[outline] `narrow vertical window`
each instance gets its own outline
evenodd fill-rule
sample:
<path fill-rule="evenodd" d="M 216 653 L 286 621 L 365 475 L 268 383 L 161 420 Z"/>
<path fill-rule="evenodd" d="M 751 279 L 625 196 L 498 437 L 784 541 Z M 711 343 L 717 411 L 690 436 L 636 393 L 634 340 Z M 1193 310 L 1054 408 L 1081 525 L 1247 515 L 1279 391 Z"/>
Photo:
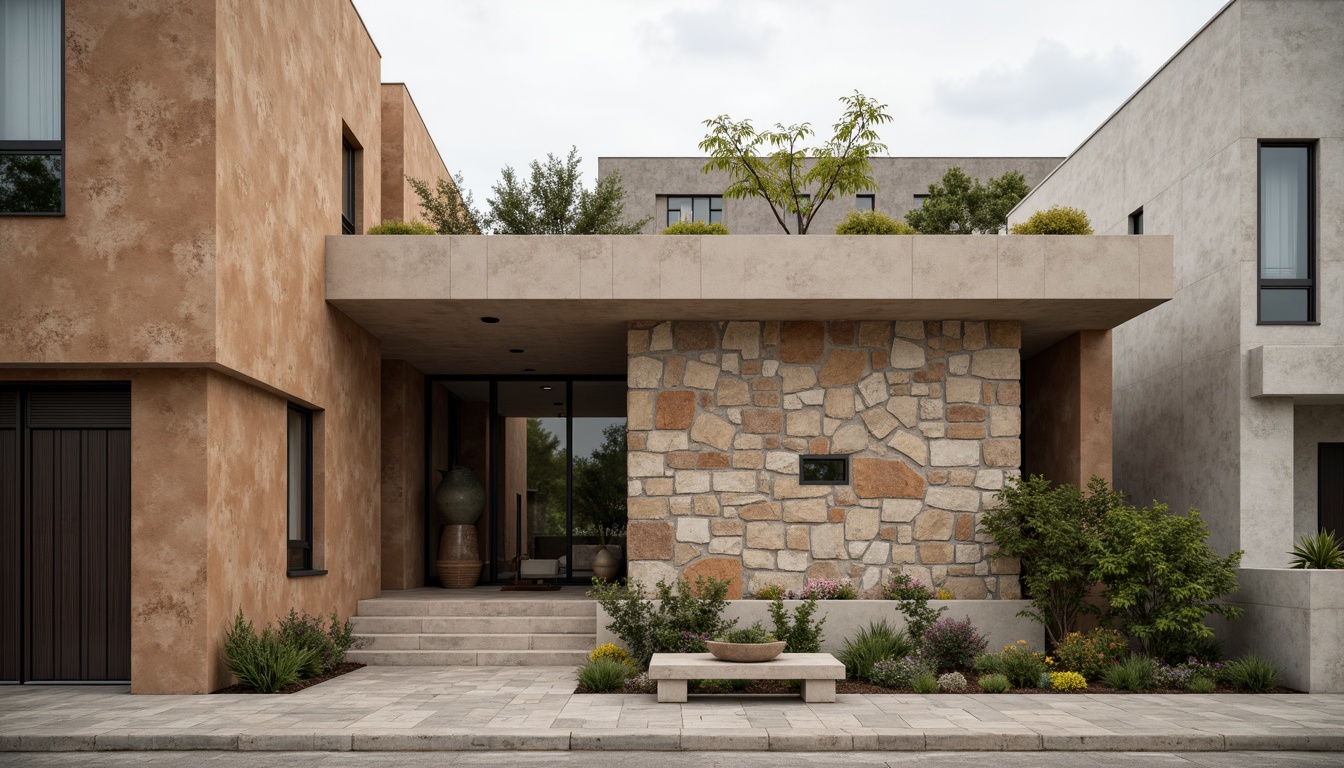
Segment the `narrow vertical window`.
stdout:
<path fill-rule="evenodd" d="M 59 215 L 64 211 L 63 114 L 63 8 L 61 0 L 0 0 L 0 214 Z"/>
<path fill-rule="evenodd" d="M 1129 222 L 1128 233 L 1132 235 L 1140 235 L 1144 234 L 1144 217 L 1143 208 L 1141 207 L 1129 215 Z"/>
<path fill-rule="evenodd" d="M 872 194 L 858 194 L 856 197 L 855 209 L 859 211 L 873 211 L 875 208 L 875 196 Z"/>
<path fill-rule="evenodd" d="M 291 573 L 311 571 L 313 567 L 312 484 L 312 413 L 295 405 L 290 405 L 287 412 L 287 509 L 288 569 Z"/>
<path fill-rule="evenodd" d="M 1313 144 L 1261 143 L 1259 150 L 1259 213 L 1258 230 L 1259 272 L 1259 323 L 1264 324 L 1314 323 L 1316 319 L 1315 292 L 1315 190 Z"/>
<path fill-rule="evenodd" d="M 342 234 L 356 234 L 356 149 L 347 141 L 343 139 L 342 178 Z"/>

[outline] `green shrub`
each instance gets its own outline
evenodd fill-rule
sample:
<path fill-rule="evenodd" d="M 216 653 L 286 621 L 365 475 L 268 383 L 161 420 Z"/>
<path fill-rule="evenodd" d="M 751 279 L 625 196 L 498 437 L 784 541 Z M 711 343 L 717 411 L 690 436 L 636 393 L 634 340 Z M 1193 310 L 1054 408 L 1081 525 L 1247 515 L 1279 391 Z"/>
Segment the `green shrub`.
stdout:
<path fill-rule="evenodd" d="M 774 636 L 786 642 L 785 651 L 791 653 L 819 653 L 823 636 L 822 629 L 826 619 L 822 617 L 819 621 L 813 622 L 812 618 L 816 609 L 816 598 L 811 598 L 804 601 L 795 607 L 791 621 L 781 599 L 772 600 L 769 610 L 774 624 Z"/>
<path fill-rule="evenodd" d="M 577 672 L 578 681 L 586 690 L 596 693 L 604 693 L 622 689 L 632 669 L 628 665 L 610 658 L 599 658 L 590 660 L 580 667 Z"/>
<path fill-rule="evenodd" d="M 1086 633 L 1071 632 L 1056 644 L 1052 654 L 1060 670 L 1077 672 L 1086 678 L 1094 680 L 1099 679 L 1106 668 L 1118 662 L 1128 650 L 1128 644 L 1120 632 L 1107 628 L 1096 628 Z"/>
<path fill-rule="evenodd" d="M 1151 688 L 1155 685 L 1156 664 L 1152 658 L 1138 654 L 1131 654 L 1123 660 L 1105 670 L 1102 679 L 1113 688 L 1123 691 L 1140 692 Z"/>
<path fill-rule="evenodd" d="M 935 609 L 927 605 L 933 596 L 929 589 L 919 581 L 902 572 L 892 572 L 880 588 L 884 598 L 898 602 L 897 608 L 906 618 L 906 632 L 908 637 L 917 642 L 923 637 L 925 630 L 935 622 L 947 608 L 942 607 Z"/>
<path fill-rule="evenodd" d="M 993 654 L 985 654 L 976 659 L 975 666 L 976 671 L 981 674 L 1002 674 L 1015 688 L 1035 688 L 1042 676 L 1048 674 L 1050 670 L 1045 654 L 1031 650 L 1023 639 L 1016 644 L 1005 646 L 1001 652 Z"/>
<path fill-rule="evenodd" d="M 369 228 L 367 233 L 371 235 L 436 235 L 435 229 L 424 223 L 417 221 L 408 222 L 397 220 L 389 220 Z"/>
<path fill-rule="evenodd" d="M 758 622 L 747 628 L 731 630 L 715 638 L 717 642 L 740 644 L 761 644 L 777 642 L 777 638 L 765 630 Z"/>
<path fill-rule="evenodd" d="M 348 620 L 341 621 L 335 611 L 328 617 L 297 612 L 292 608 L 288 615 L 278 621 L 277 632 L 284 643 L 313 652 L 301 675 L 305 679 L 334 671 L 345 660 L 348 650 L 362 646 L 364 640 L 353 635 L 352 623 Z"/>
<path fill-rule="evenodd" d="M 938 680 L 933 673 L 923 673 L 916 677 L 912 683 L 911 687 L 915 693 L 922 694 L 928 694 L 937 693 L 939 690 Z"/>
<path fill-rule="evenodd" d="M 927 662 L 915 656 L 906 656 L 901 658 L 879 661 L 874 664 L 869 679 L 873 683 L 891 688 L 911 688 L 917 678 L 926 675 L 932 676 L 933 670 Z"/>
<path fill-rule="evenodd" d="M 959 672 L 950 672 L 939 676 L 936 681 L 938 690 L 943 692 L 952 693 L 961 693 L 966 691 L 967 685 L 967 679 Z"/>
<path fill-rule="evenodd" d="M 923 635 L 921 653 L 939 672 L 970 669 L 976 659 L 984 650 L 988 641 L 975 630 L 968 616 L 964 620 L 940 619 L 927 629 Z"/>
<path fill-rule="evenodd" d="M 741 679 L 725 680 L 719 679 L 688 680 L 688 684 L 703 693 L 728 693 L 745 691 L 756 681 Z"/>
<path fill-rule="evenodd" d="M 917 234 L 916 230 L 907 223 L 897 221 L 882 213 L 875 210 L 867 211 L 851 211 L 842 222 L 838 224 L 835 230 L 836 235 L 912 235 Z"/>
<path fill-rule="evenodd" d="M 1062 206 L 1053 206 L 1049 209 L 1035 212 L 1025 221 L 1012 225 L 1010 229 L 1012 234 L 1027 235 L 1092 235 L 1093 231 L 1087 214 L 1079 209 Z"/>
<path fill-rule="evenodd" d="M 765 584 L 751 593 L 750 598 L 757 600 L 767 600 L 784 599 L 788 593 L 781 585 L 775 584 Z"/>
<path fill-rule="evenodd" d="M 1007 677 L 1001 674 L 989 674 L 980 676 L 978 683 L 980 690 L 985 693 L 995 694 L 1007 692 L 1011 686 Z"/>
<path fill-rule="evenodd" d="M 845 664 L 847 676 L 851 679 L 862 680 L 870 680 L 874 664 L 880 661 L 900 658 L 912 654 L 916 648 L 905 633 L 895 630 L 884 620 L 869 623 L 867 628 L 861 629 L 853 638 L 844 640 L 844 648 L 836 655 L 838 660 Z"/>
<path fill-rule="evenodd" d="M 1242 615 L 1242 610 L 1223 601 L 1223 596 L 1237 590 L 1236 572 L 1241 556 L 1240 550 L 1224 558 L 1207 545 L 1208 530 L 1195 509 L 1186 516 L 1171 515 L 1165 505 L 1155 502 L 1151 508 L 1139 509 L 1123 503 L 1108 511 L 1099 534 L 1092 537 L 1092 548 L 1096 555 L 1095 577 L 1106 585 L 1102 595 L 1108 604 L 1107 618 L 1116 621 L 1121 631 L 1138 640 L 1145 654 L 1168 659 L 1184 658 L 1214 634 L 1204 623 L 1204 617 L 1213 613 L 1232 621 Z"/>
<path fill-rule="evenodd" d="M 1322 530 L 1315 536 L 1304 535 L 1294 547 L 1291 553 L 1290 567 L 1296 569 L 1344 569 L 1344 552 L 1334 533 Z"/>
<path fill-rule="evenodd" d="M 595 582 L 588 595 L 598 601 L 611 620 L 606 627 L 620 638 L 639 669 L 646 669 L 653 653 L 704 651 L 704 640 L 721 635 L 734 627 L 737 620 L 725 621 L 721 616 L 727 604 L 726 598 L 729 582 L 698 577 L 693 585 L 683 579 L 676 591 L 662 580 L 655 587 L 656 604 L 644 595 L 644 589 L 637 581 L 615 582 Z"/>
<path fill-rule="evenodd" d="M 1204 694 L 1213 693 L 1216 689 L 1216 683 L 1214 679 L 1209 677 L 1201 676 L 1192 678 L 1188 685 L 1188 690 L 1193 693 L 1199 693 Z"/>
<path fill-rule="evenodd" d="M 729 231 L 726 226 L 721 223 L 708 223 L 701 221 L 680 221 L 668 227 L 661 232 L 665 235 L 728 235 Z"/>
<path fill-rule="evenodd" d="M 1248 655 L 1226 664 L 1221 671 L 1223 678 L 1233 687 L 1244 692 L 1257 693 L 1270 692 L 1280 684 L 1282 677 L 1277 667 L 1269 661 L 1254 655 Z"/>
<path fill-rule="evenodd" d="M 240 608 L 233 626 L 226 634 L 224 650 L 226 668 L 243 684 L 263 693 L 273 693 L 300 680 L 304 670 L 320 664 L 317 650 L 288 643 L 268 624 L 258 636 L 251 623 L 246 621 Z"/>
<path fill-rule="evenodd" d="M 1087 684 L 1085 677 L 1077 672 L 1067 671 L 1053 672 L 1048 674 L 1049 688 L 1055 691 L 1066 692 L 1086 690 Z"/>
<path fill-rule="evenodd" d="M 1121 495 L 1109 489 L 1104 480 L 1093 476 L 1085 493 L 1068 484 L 1052 487 L 1049 480 L 1039 475 L 1011 479 L 996 496 L 1002 506 L 985 514 L 982 523 L 983 530 L 993 538 L 997 546 L 995 557 L 1018 558 L 1021 562 L 1023 592 L 1030 595 L 1031 607 L 1017 614 L 1036 620 L 1044 626 L 1051 644 L 1056 644 L 1076 628 L 1079 617 L 1099 610 L 1085 600 L 1094 584 L 1095 553 L 1091 545 L 1109 510 L 1123 503 Z"/>

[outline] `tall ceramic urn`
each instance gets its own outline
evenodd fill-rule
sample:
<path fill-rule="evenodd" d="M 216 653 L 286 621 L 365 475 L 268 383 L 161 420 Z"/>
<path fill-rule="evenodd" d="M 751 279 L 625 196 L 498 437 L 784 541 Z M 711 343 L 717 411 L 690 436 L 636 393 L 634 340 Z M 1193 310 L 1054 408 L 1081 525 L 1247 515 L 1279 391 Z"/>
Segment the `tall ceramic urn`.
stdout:
<path fill-rule="evenodd" d="M 436 565 L 441 584 L 444 588 L 459 589 L 474 587 L 479 579 L 482 563 L 480 557 L 476 526 L 485 505 L 485 492 L 470 469 L 455 464 L 451 470 L 438 470 L 443 476 L 435 492 L 435 500 L 444 523 Z"/>

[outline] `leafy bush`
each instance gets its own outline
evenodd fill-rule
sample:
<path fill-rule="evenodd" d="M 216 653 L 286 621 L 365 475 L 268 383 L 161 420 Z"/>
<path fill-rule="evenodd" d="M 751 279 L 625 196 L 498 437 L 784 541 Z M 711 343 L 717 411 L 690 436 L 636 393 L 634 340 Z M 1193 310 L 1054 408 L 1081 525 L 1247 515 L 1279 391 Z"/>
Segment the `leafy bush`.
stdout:
<path fill-rule="evenodd" d="M 985 693 L 995 694 L 1007 692 L 1010 688 L 1010 683 L 1007 677 L 1001 674 L 981 675 L 978 682 L 980 690 Z"/>
<path fill-rule="evenodd" d="M 751 593 L 750 598 L 757 600 L 766 600 L 785 599 L 789 592 L 780 585 L 776 584 L 765 584 Z"/>
<path fill-rule="evenodd" d="M 1216 689 L 1216 683 L 1214 679 L 1209 677 L 1193 677 L 1187 687 L 1190 692 L 1204 694 L 1213 693 Z"/>
<path fill-rule="evenodd" d="M 689 680 L 687 684 L 693 686 L 701 693 L 728 693 L 745 691 L 756 681 L 745 679 L 722 680 L 718 679 Z"/>
<path fill-rule="evenodd" d="M 938 692 L 939 688 L 938 684 L 938 680 L 933 673 L 926 672 L 916 677 L 910 686 L 916 694 L 930 694 Z"/>
<path fill-rule="evenodd" d="M 1017 644 L 1005 646 L 1001 652 L 994 654 L 984 654 L 975 661 L 975 670 L 981 674 L 1001 674 L 1016 688 L 1029 688 L 1037 686 L 1042 676 L 1048 674 L 1050 670 L 1049 660 L 1044 654 L 1030 649 L 1025 640 L 1019 640 Z"/>
<path fill-rule="evenodd" d="M 378 225 L 373 226 L 369 228 L 367 234 L 374 235 L 432 235 L 436 234 L 435 228 L 418 221 L 409 222 L 398 220 L 387 220 Z"/>
<path fill-rule="evenodd" d="M 726 226 L 721 223 L 708 223 L 701 221 L 680 221 L 664 229 L 661 234 L 668 235 L 728 235 L 729 231 Z"/>
<path fill-rule="evenodd" d="M 1025 235 L 1092 235 L 1093 231 L 1087 214 L 1079 209 L 1063 206 L 1053 206 L 1049 209 L 1035 212 L 1025 221 L 1012 225 L 1010 229 L 1012 234 Z"/>
<path fill-rule="evenodd" d="M 968 616 L 962 620 L 942 619 L 937 621 L 925 631 L 922 640 L 922 655 L 939 671 L 957 671 L 971 668 L 977 656 L 984 651 L 987 641 L 974 628 Z"/>
<path fill-rule="evenodd" d="M 1171 515 L 1164 504 L 1156 503 L 1150 508 L 1139 509 L 1123 503 L 1108 511 L 1101 534 L 1092 538 L 1092 548 L 1096 555 L 1095 576 L 1106 585 L 1103 594 L 1109 605 L 1107 618 L 1117 620 L 1122 633 L 1137 638 L 1145 653 L 1164 658 L 1183 658 L 1191 653 L 1195 645 L 1212 637 L 1214 632 L 1202 622 L 1206 615 L 1215 614 L 1230 620 L 1240 617 L 1242 610 L 1222 601 L 1223 596 L 1237 589 L 1235 572 L 1242 554 L 1239 550 L 1223 559 L 1207 545 L 1208 530 L 1195 509 L 1186 516 Z"/>
<path fill-rule="evenodd" d="M 950 672 L 939 676 L 936 681 L 938 690 L 951 693 L 961 693 L 966 691 L 967 687 L 967 679 L 959 672 Z"/>
<path fill-rule="evenodd" d="M 635 668 L 635 663 L 624 649 L 613 643 L 608 643 L 598 647 L 591 652 L 588 657 L 590 661 L 602 659 L 606 659 L 627 665 L 633 669 Z"/>
<path fill-rule="evenodd" d="M 785 651 L 791 653 L 819 653 L 823 636 L 822 629 L 826 619 L 822 617 L 819 621 L 813 622 L 812 618 L 816 609 L 816 599 L 808 599 L 795 607 L 791 621 L 780 599 L 773 600 L 769 609 L 774 625 L 774 636 L 786 642 Z"/>
<path fill-rule="evenodd" d="M 951 591 L 944 588 L 937 589 L 936 600 L 951 600 L 955 599 L 955 595 Z"/>
<path fill-rule="evenodd" d="M 282 641 L 301 649 L 313 651 L 301 673 L 302 678 L 308 678 L 331 672 L 345 660 L 348 650 L 362 646 L 365 641 L 354 636 L 350 620 L 341 621 L 335 611 L 328 617 L 298 613 L 292 608 L 288 615 L 279 621 L 277 631 Z"/>
<path fill-rule="evenodd" d="M 1077 672 L 1064 671 L 1049 673 L 1049 681 L 1051 690 L 1066 692 L 1071 691 L 1086 690 L 1087 686 L 1085 677 Z"/>
<path fill-rule="evenodd" d="M 1315 536 L 1303 536 L 1293 549 L 1291 553 L 1290 567 L 1296 569 L 1344 569 L 1344 553 L 1333 532 L 1322 530 Z"/>
<path fill-rule="evenodd" d="M 657 605 L 644 595 L 644 589 L 637 581 L 629 580 L 624 583 L 596 582 L 588 595 L 600 603 L 611 620 L 607 627 L 621 639 L 639 670 L 647 668 L 651 656 L 657 652 L 705 651 L 704 641 L 732 629 L 737 621 L 725 621 L 721 615 L 726 607 L 727 581 L 697 577 L 694 586 L 684 579 L 676 590 L 661 580 L 655 587 Z"/>
<path fill-rule="evenodd" d="M 1027 478 L 1018 477 L 1009 481 L 997 495 L 1003 506 L 985 514 L 982 524 L 983 530 L 992 536 L 998 547 L 995 557 L 1018 558 L 1021 562 L 1021 584 L 1031 600 L 1031 608 L 1018 613 L 1044 625 L 1051 644 L 1056 644 L 1076 628 L 1079 617 L 1099 610 L 1085 601 L 1093 584 L 1095 555 L 1091 543 L 1101 529 L 1107 512 L 1124 502 L 1121 495 L 1110 490 L 1104 480 L 1093 476 L 1085 493 L 1067 483 L 1053 488 L 1047 479 L 1038 474 Z"/>
<path fill-rule="evenodd" d="M 1123 660 L 1105 670 L 1103 677 L 1106 684 L 1118 690 L 1136 692 L 1147 690 L 1155 685 L 1156 664 L 1152 658 L 1138 654 L 1131 654 Z"/>
<path fill-rule="evenodd" d="M 1215 680 L 1222 672 L 1224 665 L 1217 663 L 1207 663 L 1193 656 L 1187 662 L 1172 665 L 1157 660 L 1154 676 L 1154 684 L 1158 687 L 1172 689 L 1184 689 L 1197 677 L 1204 677 Z"/>
<path fill-rule="evenodd" d="M 838 660 L 845 664 L 847 676 L 851 679 L 871 680 L 873 666 L 880 661 L 901 658 L 912 654 L 916 649 L 905 633 L 895 630 L 884 620 L 869 623 L 867 628 L 859 630 L 853 639 L 845 639 L 843 648 L 837 655 Z"/>
<path fill-rule="evenodd" d="M 836 580 L 826 579 L 808 579 L 801 591 L 795 594 L 791 592 L 786 599 L 812 600 L 856 600 L 858 596 L 849 579 Z"/>
<path fill-rule="evenodd" d="M 891 688 L 911 688 L 916 678 L 925 675 L 932 675 L 933 671 L 927 662 L 917 657 L 911 656 L 906 656 L 901 658 L 879 661 L 874 664 L 869 680 L 876 684 Z"/>
<path fill-rule="evenodd" d="M 715 638 L 717 642 L 740 644 L 761 644 L 777 642 L 777 638 L 765 630 L 758 622 L 747 628 L 731 630 Z"/>
<path fill-rule="evenodd" d="M 1088 679 L 1099 679 L 1106 668 L 1118 662 L 1128 650 L 1128 644 L 1120 632 L 1107 628 L 1096 628 L 1086 633 L 1071 632 L 1055 645 L 1053 654 L 1057 664 L 1062 670 L 1076 672 Z"/>
<path fill-rule="evenodd" d="M 852 211 L 836 226 L 835 235 L 911 235 L 917 234 L 916 230 L 907 223 L 897 221 L 882 213 L 875 210 L 867 211 Z"/>
<path fill-rule="evenodd" d="M 940 182 L 928 186 L 928 195 L 921 205 L 907 212 L 905 220 L 921 234 L 997 234 L 1003 230 L 1008 212 L 1031 190 L 1019 171 L 1009 171 L 984 183 L 968 175 L 958 166 L 946 170 Z"/>
<path fill-rule="evenodd" d="M 1271 691 L 1279 685 L 1282 679 L 1281 673 L 1273 663 L 1254 655 L 1248 655 L 1228 663 L 1221 672 L 1222 678 L 1235 688 L 1245 692 L 1262 693 Z"/>
<path fill-rule="evenodd" d="M 604 693 L 622 689 L 632 670 L 629 665 L 610 658 L 591 659 L 579 668 L 577 672 L 578 681 L 586 690 L 596 693 Z"/>
<path fill-rule="evenodd" d="M 226 634 L 224 652 L 226 668 L 243 684 L 263 693 L 273 693 L 302 679 L 302 671 L 321 663 L 317 650 L 288 643 L 268 624 L 258 636 L 251 622 L 245 622 L 241 608 L 236 615 L 234 625 Z"/>
<path fill-rule="evenodd" d="M 946 609 L 941 607 L 936 609 L 929 607 L 928 603 L 932 596 L 928 588 L 919 581 L 902 572 L 893 572 L 881 586 L 882 593 L 885 598 L 899 602 L 897 609 L 906 617 L 906 632 L 909 637 L 917 640 L 923 637 L 925 630 L 935 622 Z"/>

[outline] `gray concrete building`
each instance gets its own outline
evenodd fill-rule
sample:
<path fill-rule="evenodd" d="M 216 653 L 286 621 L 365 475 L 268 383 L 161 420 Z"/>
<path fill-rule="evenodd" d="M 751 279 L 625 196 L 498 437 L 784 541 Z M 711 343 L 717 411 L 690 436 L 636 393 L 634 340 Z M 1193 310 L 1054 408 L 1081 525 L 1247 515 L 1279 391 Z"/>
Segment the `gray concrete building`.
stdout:
<path fill-rule="evenodd" d="M 1344 691 L 1344 572 L 1287 571 L 1294 539 L 1326 527 L 1344 533 L 1344 43 L 1344 2 L 1324 0 L 1234 0 L 1224 8 L 1017 207 L 1010 223 L 1057 203 L 1086 209 L 1098 234 L 1162 234 L 1174 237 L 1174 299 L 1114 329 L 1114 484 L 1137 502 L 1164 500 L 1175 510 L 1200 509 L 1212 530 L 1212 544 L 1222 552 L 1244 549 L 1241 589 L 1232 599 L 1248 608 L 1247 617 L 1227 633 L 1228 651 L 1255 649 L 1284 665 L 1295 688 Z"/>
<path fill-rule="evenodd" d="M 731 179 L 723 172 L 702 173 L 705 157 L 600 157 L 599 177 L 619 169 L 626 194 L 627 219 L 653 218 L 643 232 L 654 235 L 681 218 L 723 222 L 733 234 L 784 234 L 766 202 L 755 198 L 748 200 L 726 199 L 721 196 Z M 1029 187 L 1037 184 L 1062 161 L 1060 157 L 876 157 L 871 162 L 878 189 L 836 198 L 821 206 L 808 234 L 834 234 L 836 225 L 852 210 L 874 209 L 901 221 L 928 191 L 929 184 L 940 182 L 946 170 L 957 165 L 970 176 L 986 181 L 1012 170 L 1022 172 Z"/>

